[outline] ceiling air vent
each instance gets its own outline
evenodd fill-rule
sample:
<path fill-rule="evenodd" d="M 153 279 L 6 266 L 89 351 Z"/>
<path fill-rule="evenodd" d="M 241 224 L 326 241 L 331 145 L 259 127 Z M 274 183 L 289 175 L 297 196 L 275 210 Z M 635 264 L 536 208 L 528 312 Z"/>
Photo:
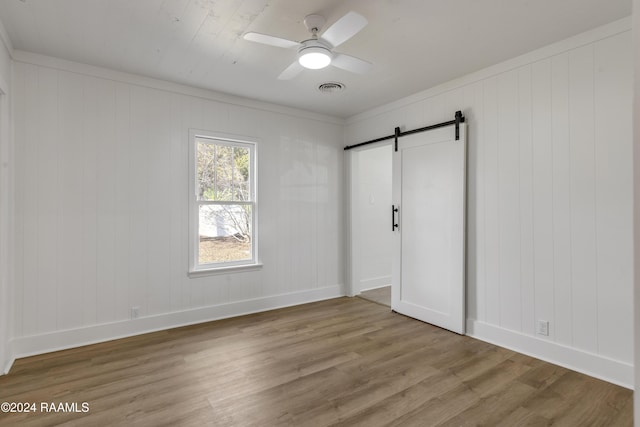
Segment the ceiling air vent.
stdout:
<path fill-rule="evenodd" d="M 325 82 L 327 83 L 323 83 L 318 86 L 318 90 L 323 93 L 330 94 L 336 93 L 344 91 L 346 87 L 344 84 L 337 82 Z"/>

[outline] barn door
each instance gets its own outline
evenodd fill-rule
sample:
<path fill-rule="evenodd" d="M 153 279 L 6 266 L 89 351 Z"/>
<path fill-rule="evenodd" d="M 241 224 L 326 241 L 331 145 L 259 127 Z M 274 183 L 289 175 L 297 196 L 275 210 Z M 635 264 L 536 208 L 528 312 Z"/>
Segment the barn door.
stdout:
<path fill-rule="evenodd" d="M 466 170 L 466 127 L 460 124 L 459 140 L 455 140 L 455 128 L 451 126 L 402 137 L 398 142 L 398 150 L 393 153 L 393 196 L 392 219 L 394 254 L 392 273 L 392 310 L 461 334 L 465 332 L 465 228 Z"/>

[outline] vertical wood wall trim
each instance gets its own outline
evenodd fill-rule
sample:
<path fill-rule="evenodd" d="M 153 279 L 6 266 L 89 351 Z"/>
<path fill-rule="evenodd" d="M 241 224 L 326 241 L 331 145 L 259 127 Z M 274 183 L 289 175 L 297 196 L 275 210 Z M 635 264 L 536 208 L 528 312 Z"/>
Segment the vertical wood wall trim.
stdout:
<path fill-rule="evenodd" d="M 12 82 L 13 73 L 10 46 L 0 45 L 0 370 L 0 374 L 10 368 L 14 360 L 12 344 L 14 308 L 13 301 L 15 268 L 13 247 L 15 239 L 15 213 L 14 202 L 15 188 L 14 183 L 15 175 L 14 145 L 12 115 Z M 0 31 L 4 33 L 4 28 L 0 27 Z"/>
<path fill-rule="evenodd" d="M 640 427 L 640 29 L 640 0 L 633 0 L 632 8 L 633 12 L 633 38 L 632 43 L 634 80 L 633 81 L 633 185 L 633 217 L 634 275 L 634 349 L 635 377 L 634 410 L 634 426 Z"/>

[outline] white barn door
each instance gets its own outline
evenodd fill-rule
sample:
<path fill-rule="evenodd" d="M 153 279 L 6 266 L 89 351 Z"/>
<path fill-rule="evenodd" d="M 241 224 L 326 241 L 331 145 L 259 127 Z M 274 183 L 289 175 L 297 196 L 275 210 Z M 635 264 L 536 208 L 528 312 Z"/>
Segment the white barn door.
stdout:
<path fill-rule="evenodd" d="M 455 126 L 450 126 L 403 137 L 398 140 L 398 151 L 393 152 L 393 205 L 398 210 L 393 212 L 393 235 L 394 254 L 392 270 L 392 309 L 397 312 L 441 327 L 460 334 L 465 332 L 465 253 L 466 145 L 466 129 L 463 122 L 460 126 L 459 140 L 455 140 Z"/>

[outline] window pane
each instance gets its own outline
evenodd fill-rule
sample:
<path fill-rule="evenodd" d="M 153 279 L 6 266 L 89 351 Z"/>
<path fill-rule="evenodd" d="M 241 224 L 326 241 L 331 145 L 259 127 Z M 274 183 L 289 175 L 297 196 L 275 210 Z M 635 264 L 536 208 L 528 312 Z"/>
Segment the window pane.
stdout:
<path fill-rule="evenodd" d="M 199 142 L 197 146 L 197 166 L 198 200 L 217 201 L 250 201 L 250 174 L 250 149 L 219 144 Z"/>
<path fill-rule="evenodd" d="M 200 143 L 197 144 L 197 165 L 196 165 L 198 200 L 215 200 L 215 192 L 214 188 L 215 180 L 215 150 L 216 146 L 212 144 Z"/>
<path fill-rule="evenodd" d="M 252 207 L 248 205 L 200 205 L 199 214 L 199 264 L 205 264 L 246 260 L 252 260 L 251 229 Z"/>
<path fill-rule="evenodd" d="M 233 199 L 235 201 L 250 201 L 249 173 L 250 157 L 250 152 L 248 148 L 234 147 L 233 161 L 234 165 L 233 170 L 234 194 Z"/>
<path fill-rule="evenodd" d="M 216 191 L 214 200 L 223 201 L 233 201 L 233 182 L 232 178 L 233 172 L 233 147 L 225 146 L 217 146 L 216 148 L 215 179 L 216 177 L 215 188 Z"/>

